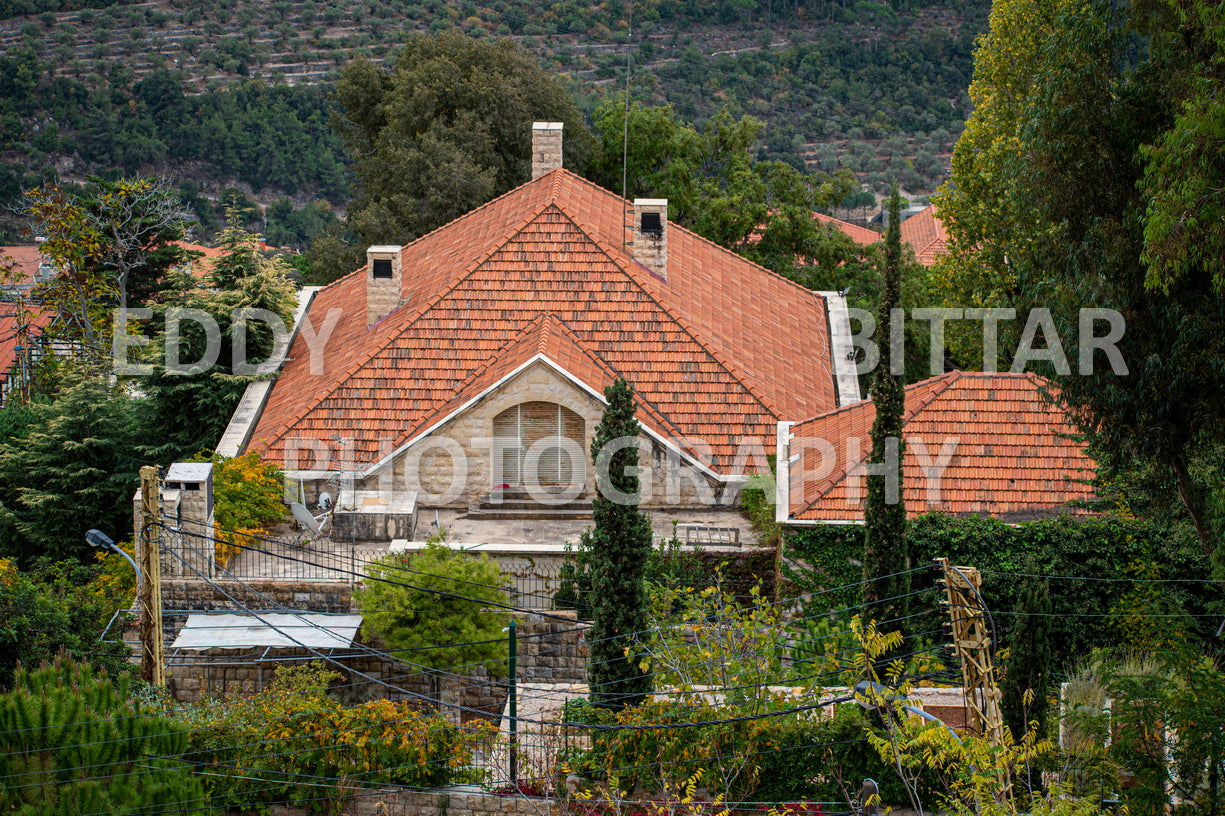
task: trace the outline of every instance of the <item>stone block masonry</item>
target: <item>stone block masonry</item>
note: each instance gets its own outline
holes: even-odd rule
[[[241,612],[250,611],[356,613],[349,585],[344,582],[257,582],[176,580],[164,583],[166,644],[169,648],[190,611]],[[256,693],[269,687],[277,667],[321,659],[299,648],[260,648],[216,649],[169,654],[167,677],[173,696],[184,703],[217,696]],[[518,681],[525,683],[585,683],[588,650],[584,638],[588,625],[575,619],[573,611],[555,611],[543,614],[518,615]],[[360,631],[355,648],[324,652],[342,666],[330,666],[345,675],[343,698],[352,702],[375,698],[406,700],[428,700],[431,690],[429,675],[412,672],[402,663],[379,655],[375,647],[363,645]],[[492,677],[484,667],[474,667],[461,677],[444,676],[439,689],[444,711],[476,710],[491,718],[498,717],[507,696],[506,677]],[[378,679],[402,691],[379,684]],[[463,718],[479,715],[468,712]]]
[[[464,788],[449,788],[427,791],[415,791],[391,789],[357,793],[343,812],[348,816],[509,816],[516,813],[525,816],[562,816],[566,811],[562,802],[546,799],[496,795]],[[306,809],[282,805],[274,805],[267,811],[272,816],[307,816]]]

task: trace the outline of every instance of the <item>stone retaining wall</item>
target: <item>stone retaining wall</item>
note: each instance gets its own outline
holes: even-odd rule
[[[550,799],[504,796],[453,788],[428,791],[411,791],[390,789],[361,794],[355,797],[343,811],[346,816],[508,816],[513,813],[528,816],[562,816],[566,810],[561,803]],[[269,816],[307,816],[306,809],[284,805],[273,805],[268,810]]]
[[[186,620],[186,613],[174,610],[241,612],[246,608],[339,613],[356,613],[348,584],[341,582],[213,582],[176,580],[163,585],[165,640],[168,649]],[[188,703],[216,695],[256,693],[270,686],[276,667],[322,659],[299,648],[222,648],[203,651],[168,652],[167,679],[174,697]],[[521,683],[585,682],[588,651],[584,637],[588,624],[577,621],[572,611],[554,611],[546,614],[517,615],[517,676]],[[330,667],[346,675],[340,695],[353,702],[379,697],[394,699],[430,699],[432,678],[422,672],[411,673],[404,663],[366,652],[364,633],[359,633],[356,647],[323,652],[337,662]],[[498,717],[507,694],[506,678],[491,677],[485,667],[476,667],[461,677],[444,676],[436,683],[446,711],[470,710],[462,717],[478,716],[473,710]],[[405,690],[399,691],[377,681]]]

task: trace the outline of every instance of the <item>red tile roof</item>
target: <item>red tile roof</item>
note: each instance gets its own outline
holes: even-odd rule
[[[521,186],[401,249],[402,305],[367,329],[365,273],[363,269],[319,291],[309,312],[316,328],[331,309],[340,309],[340,318],[327,344],[322,373],[312,374],[306,341],[299,335],[252,436],[253,445],[280,460],[288,437],[353,438],[358,465],[373,464],[393,437],[397,446],[423,432],[539,352],[598,392],[615,376],[624,376],[635,388],[643,405],[639,419],[663,435],[701,438],[711,449],[704,462],[718,472],[728,472],[742,436],[771,440],[779,417],[816,414],[836,405],[824,302],[819,296],[675,225],[670,225],[666,281],[633,260],[626,201],[562,169]]]
[[[195,253],[200,253],[200,257],[194,257],[185,263],[194,278],[203,278],[210,274],[216,260],[224,255],[224,250],[191,243],[184,241],[174,241],[173,244],[184,250]]]
[[[24,311],[19,310],[17,303],[9,301],[0,301],[0,383],[7,379],[17,359],[17,347],[21,341],[19,328],[24,325],[27,332],[26,343],[42,334],[55,317],[55,312],[35,307],[25,307]]]
[[[1095,466],[1082,444],[1065,436],[1074,432],[1062,410],[1045,399],[1040,391],[1051,387],[1032,374],[988,373],[954,371],[907,387],[904,421],[903,496],[909,517],[936,510],[954,514],[986,514],[1014,522],[1056,513],[1074,501],[1092,498],[1091,480]],[[789,470],[789,518],[796,520],[836,522],[862,521],[866,486],[862,468],[871,450],[870,430],[876,414],[872,402],[864,401],[792,426],[791,456],[800,455]],[[938,466],[943,450],[951,456],[939,480],[925,478],[919,455],[925,453],[928,463]],[[827,440],[834,447],[823,462],[816,440]],[[847,439],[860,439],[858,450],[847,443]]]
[[[846,222],[815,211],[812,216],[822,223],[833,226],[845,234],[861,246],[868,246],[883,240],[883,236],[875,231]]]
[[[947,234],[937,214],[936,205],[931,205],[902,222],[901,227],[901,239],[912,247],[919,262],[926,266],[931,266],[940,255],[944,254],[947,244]]]
[[[35,275],[44,257],[39,246],[6,246],[0,248],[0,273],[7,273],[11,280],[1,280],[0,284],[20,284],[32,282]]]

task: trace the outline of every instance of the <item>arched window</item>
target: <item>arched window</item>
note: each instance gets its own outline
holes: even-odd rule
[[[576,412],[557,404],[534,401],[513,406],[497,415],[493,423],[494,445],[494,463],[493,481],[514,486],[530,484],[567,486],[585,481],[584,420]]]

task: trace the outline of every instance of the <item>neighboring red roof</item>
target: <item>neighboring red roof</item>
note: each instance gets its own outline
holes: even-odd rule
[[[883,240],[883,236],[879,233],[832,217],[815,211],[812,216],[822,223],[834,226],[860,245],[868,246]]]
[[[209,276],[216,260],[224,255],[223,250],[182,241],[174,241],[173,244],[190,252],[200,253],[202,257],[194,257],[189,262],[191,275],[196,278],[203,278]]]
[[[633,260],[626,201],[565,170],[556,170],[520,187],[401,249],[403,306],[367,329],[365,274],[355,272],[318,292],[309,313],[317,327],[331,308],[342,312],[327,344],[323,374],[312,375],[306,341],[299,335],[253,433],[253,446],[282,461],[286,437],[354,438],[358,466],[375,463],[390,436],[399,445],[427,430],[539,352],[598,392],[618,374],[634,385],[641,403],[640,420],[662,434],[699,438],[711,447],[705,463],[727,473],[743,436],[772,440],[779,417],[816,414],[836,405],[824,302],[819,296],[677,226],[669,224],[667,281]]]
[[[23,312],[19,310],[17,303],[9,301],[0,301],[0,383],[7,379],[17,359],[17,347],[22,340],[19,329],[24,324],[26,332],[26,344],[40,336],[55,317],[55,312],[33,307],[26,307]]]
[[[936,205],[931,205],[902,222],[901,227],[901,239],[912,247],[919,262],[926,266],[931,266],[940,255],[945,253],[947,242],[947,234],[937,214]]]
[[[16,287],[28,287],[34,284],[41,264],[48,260],[38,245],[34,246],[10,246],[0,247],[0,290]]]
[[[903,496],[909,517],[936,510],[954,514],[984,514],[1011,521],[1031,519],[1063,510],[1070,502],[1092,498],[1091,479],[1096,465],[1085,452],[1085,445],[1064,436],[1074,432],[1063,411],[1043,398],[1044,381],[1032,374],[988,373],[954,371],[907,387],[904,420]],[[872,402],[864,401],[792,426],[791,456],[800,455],[789,471],[789,519],[852,523],[862,520],[866,487],[862,467],[871,451],[870,430],[876,414]],[[944,451],[952,456],[938,481],[939,495],[928,489],[937,487],[937,479],[926,479],[918,459],[925,445],[928,462],[938,466],[943,446],[954,438],[958,441]],[[833,462],[823,462],[815,440],[826,440],[833,445]],[[848,455],[847,439],[860,439],[858,455]]]

